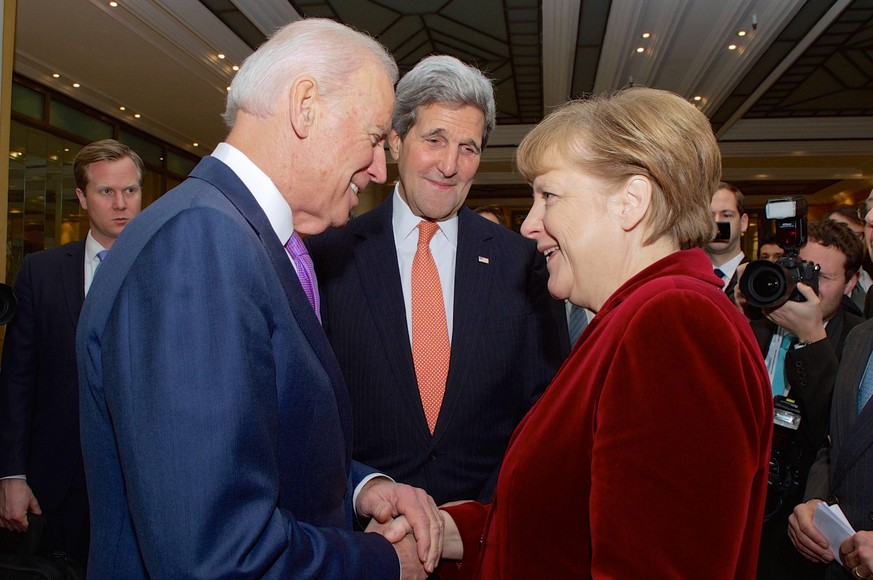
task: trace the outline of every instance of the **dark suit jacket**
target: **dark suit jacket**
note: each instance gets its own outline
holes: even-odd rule
[[[873,405],[867,404],[859,415],[857,411],[857,396],[860,383],[873,348],[873,320],[868,320],[854,329],[847,338],[841,362],[836,376],[831,413],[831,446],[822,449],[810,473],[805,497],[836,500],[855,530],[873,530]],[[852,578],[851,574],[833,563],[828,570],[830,578]]]
[[[351,486],[364,472],[361,468],[351,478],[351,415],[347,392],[335,359],[282,246],[252,194],[224,163],[206,156],[184,183],[155,202],[125,229],[98,272],[82,311],[77,340],[82,402],[82,441],[93,521],[89,572],[94,578],[271,577],[281,578],[398,576],[400,572],[394,549],[380,536],[352,532]]]
[[[783,462],[789,459],[798,467],[800,479],[798,487],[785,490],[781,505],[771,501],[768,506],[773,512],[763,528],[758,574],[758,578],[800,580],[804,578],[821,578],[824,568],[804,559],[792,545],[786,533],[789,517],[795,505],[802,501],[806,479],[817,452],[825,442],[829,424],[834,381],[847,336],[863,319],[840,309],[826,326],[827,338],[798,349],[794,348],[787,353],[785,363],[785,376],[791,387],[789,397],[797,402],[803,417],[797,433],[800,445],[798,457],[786,444],[787,431],[781,429],[779,437],[774,435],[775,447],[787,454],[780,457]],[[751,323],[762,353],[765,357],[777,326],[764,318]]]
[[[76,325],[84,298],[84,240],[26,256],[14,284],[18,305],[15,317],[7,327],[0,374],[0,477],[24,473],[43,510],[55,510],[67,505],[86,506],[83,469],[79,439],[78,390],[75,350]],[[83,507],[85,517],[63,522],[61,526],[88,540],[87,507]],[[55,533],[56,549],[78,552]]]
[[[738,283],[738,274],[736,270],[735,270],[732,276],[729,280],[725,286],[724,292],[728,297],[731,302],[734,302],[735,289]],[[741,264],[748,263],[749,261],[748,257],[744,256],[740,263]]]
[[[567,342],[559,343],[556,315],[546,288],[547,272],[534,244],[508,229],[489,222],[463,206],[459,212],[451,359],[444,399],[433,437],[429,432],[423,412],[413,364],[392,225],[392,197],[377,208],[351,221],[349,226],[307,239],[321,288],[322,320],[349,386],[355,423],[355,459],[380,469],[400,481],[424,488],[439,502],[490,496],[507,442],[514,427],[548,383],[569,348]]]
[[[785,357],[785,378],[791,386],[790,397],[796,401],[801,409],[802,419],[799,431],[803,441],[806,454],[812,459],[824,443],[828,430],[831,402],[835,377],[847,336],[852,329],[863,322],[862,318],[840,309],[826,326],[827,339],[799,348],[792,348]],[[776,325],[765,319],[752,321],[751,324],[762,353],[766,357]]]

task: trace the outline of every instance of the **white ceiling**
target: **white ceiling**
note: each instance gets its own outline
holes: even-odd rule
[[[119,0],[120,7],[113,8],[104,0],[18,0],[15,71],[200,156],[209,152],[226,134],[220,115],[234,64],[239,64],[252,50],[198,0]],[[710,115],[719,108],[804,4],[806,0],[612,0],[593,91],[610,91],[632,83],[672,90],[687,97],[702,96],[698,106]],[[743,115],[852,0],[836,0],[831,8],[717,133],[725,160],[725,178],[738,181],[773,180],[838,180],[810,201],[838,201],[873,182],[873,118],[743,119]],[[581,0],[542,0],[543,101],[547,110],[570,97]],[[530,126],[499,126],[487,150],[477,182],[491,184],[520,182],[511,170],[513,148]],[[298,16],[287,0],[231,0],[265,35]],[[733,42],[738,50],[726,49]]]

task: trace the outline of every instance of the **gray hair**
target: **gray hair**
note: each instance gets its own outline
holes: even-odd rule
[[[280,29],[244,61],[234,79],[227,97],[226,109],[222,117],[229,128],[233,127],[239,109],[263,118],[273,114],[275,105],[292,80],[301,75],[311,75],[317,83],[322,97],[330,101],[348,89],[348,77],[359,69],[367,54],[377,63],[381,65],[394,84],[398,77],[398,68],[393,58],[382,45],[371,37],[328,19],[306,19],[293,22]]]
[[[496,123],[496,108],[492,83],[481,71],[460,61],[454,57],[446,55],[426,57],[404,76],[397,85],[392,127],[403,140],[416,121],[418,109],[436,103],[445,103],[458,106],[471,105],[483,111],[485,120],[482,138],[483,149]]]

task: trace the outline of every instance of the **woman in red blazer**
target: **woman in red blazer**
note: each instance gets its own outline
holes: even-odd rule
[[[772,403],[767,374],[748,323],[724,295],[707,255],[699,248],[715,234],[708,204],[720,178],[720,154],[707,118],[682,98],[663,91],[635,88],[607,97],[569,103],[549,116],[527,136],[518,149],[518,168],[533,187],[535,201],[521,230],[548,259],[550,293],[597,313],[542,397],[515,430],[504,460],[492,504],[463,503],[445,508],[446,538],[443,557],[458,560],[462,575],[483,578],[751,578],[755,576],[772,426]]]

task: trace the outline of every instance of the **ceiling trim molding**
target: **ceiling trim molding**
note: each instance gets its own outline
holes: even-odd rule
[[[799,57],[803,55],[810,46],[840,15],[853,0],[837,0],[824,16],[815,24],[809,32],[792,50],[787,56],[749,96],[721,127],[716,135],[720,139],[734,124],[738,122],[753,105],[759,100]]]
[[[16,54],[15,72],[45,85],[54,90],[103,113],[112,118],[136,128],[199,156],[204,152],[192,146],[189,137],[155,120],[149,116],[134,120],[118,117],[118,102],[116,97],[109,95],[86,84],[78,88],[74,88],[62,79],[72,77],[69,73],[56,67],[50,66],[18,50]],[[61,80],[51,77],[54,72],[61,74]]]
[[[873,117],[810,117],[802,118],[768,119],[740,119],[718,140],[722,143],[739,141],[808,140],[810,135],[816,135],[816,140],[841,140],[850,139],[866,140],[873,136]]]
[[[233,74],[231,63],[240,64],[252,50],[197,0],[175,0],[171,3],[160,0],[128,0],[117,8],[109,8],[105,2],[90,0],[93,4],[124,25],[131,31],[197,76],[224,94]],[[216,57],[219,52],[226,55],[226,64]]]
[[[543,110],[545,115],[553,108],[567,101],[570,97],[576,51],[567,48],[576,46],[581,6],[581,0],[542,0],[542,56]]]
[[[268,38],[278,29],[292,22],[302,19],[301,15],[297,13],[288,0],[260,0],[256,2],[236,0],[231,0],[237,9],[249,20]]]
[[[710,43],[701,49],[691,69],[698,74],[692,74],[683,94],[706,94],[706,100],[701,108],[705,113],[716,111],[762,56],[804,5],[805,0],[782,0],[778,2],[764,0],[744,5],[742,9],[730,10],[731,3],[725,3],[724,21],[730,23],[729,27],[724,27],[719,36],[710,38]],[[745,43],[736,51],[729,51],[725,48],[734,41],[738,44]],[[746,41],[735,35],[740,28],[747,30]],[[752,29],[751,24],[753,14],[757,22],[756,29]]]

